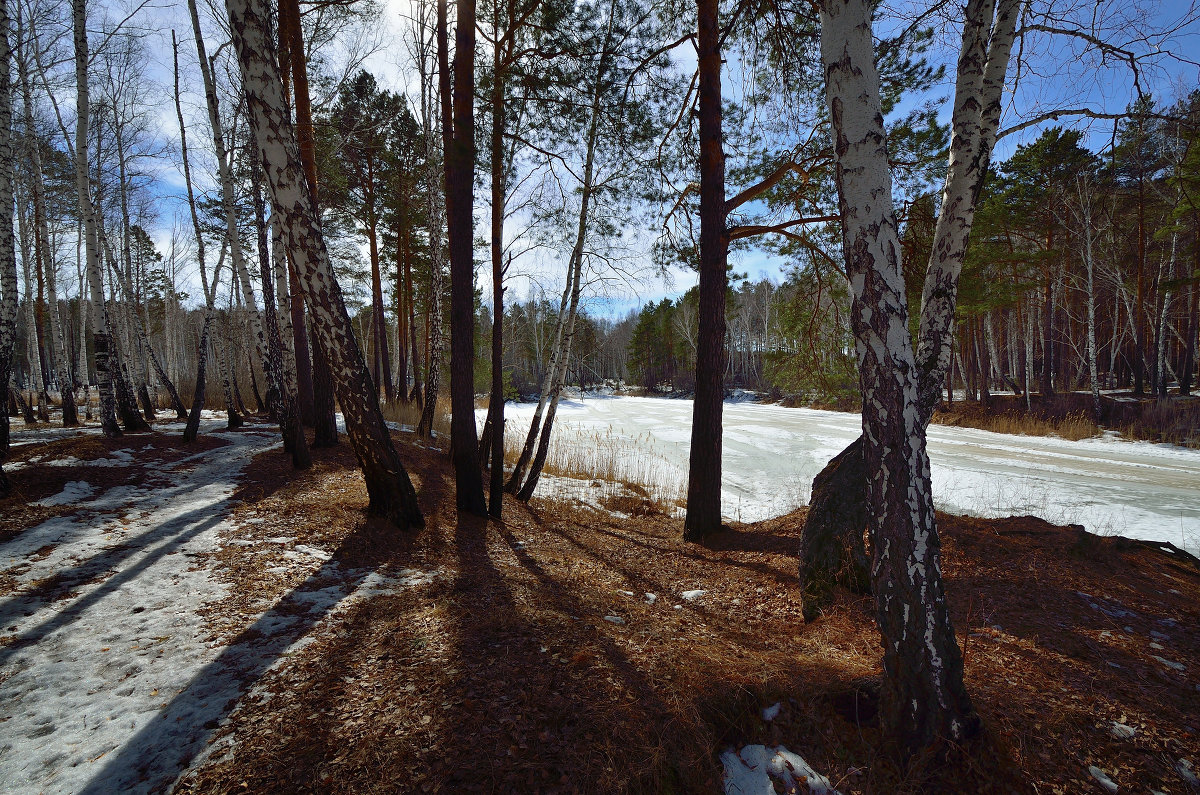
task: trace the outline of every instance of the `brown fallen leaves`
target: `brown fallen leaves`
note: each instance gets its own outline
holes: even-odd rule
[[[218,554],[233,590],[211,623],[214,636],[226,637],[297,587],[317,565],[297,563],[298,547],[322,549],[345,567],[394,575],[404,569],[440,572],[431,582],[353,601],[314,630],[315,640],[263,676],[217,733],[219,746],[178,785],[179,792],[716,792],[721,786],[720,751],[747,743],[784,744],[830,778],[842,792],[1096,792],[1087,766],[1098,766],[1125,791],[1188,792],[1175,768],[1182,757],[1200,764],[1200,571],[1159,552],[1084,535],[1030,518],[987,520],[942,516],[943,565],[972,695],[986,727],[985,735],[941,764],[918,760],[901,766],[887,754],[871,718],[881,656],[870,601],[842,593],[823,617],[808,625],[802,621],[795,574],[800,514],[733,528],[703,547],[683,543],[681,521],[652,512],[632,518],[536,498],[530,507],[506,501],[504,525],[455,514],[452,479],[445,456],[397,435],[405,465],[418,481],[428,529],[409,536],[363,518],[366,496],[350,450],[316,451],[313,470],[294,474],[279,451],[257,458],[239,494],[237,539]],[[1133,727],[1133,737],[1118,740],[1113,722]],[[778,702],[780,714],[768,723],[760,710]]]

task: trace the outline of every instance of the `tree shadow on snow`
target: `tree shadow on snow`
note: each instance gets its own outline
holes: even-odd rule
[[[117,751],[81,792],[90,795],[115,792],[150,792],[167,788],[206,746],[206,740],[222,718],[230,712],[240,697],[298,641],[331,613],[379,567],[363,566],[364,550],[374,548],[374,536],[378,535],[377,520],[365,520],[345,539],[329,560],[225,646],[217,657],[198,672],[187,686]]]

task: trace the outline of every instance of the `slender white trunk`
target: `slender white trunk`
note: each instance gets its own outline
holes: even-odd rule
[[[231,278],[235,279],[241,290],[242,298],[248,311],[256,349],[261,363],[267,360],[267,343],[240,241],[234,195],[234,180],[232,170],[232,157],[225,144],[225,137],[211,65],[206,53],[195,0],[188,0],[188,4],[202,77],[222,193],[222,202],[226,225],[226,231],[231,253]]]
[[[949,161],[933,246],[925,278],[916,361],[920,371],[922,419],[927,425],[938,400],[943,379],[950,362],[958,282],[975,214],[978,195],[986,175],[999,126],[1004,83],[1022,0],[968,0],[957,72]]]

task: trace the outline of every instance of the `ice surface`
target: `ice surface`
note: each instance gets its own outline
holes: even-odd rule
[[[985,516],[1035,515],[1057,524],[1079,523],[1091,532],[1170,542],[1193,551],[1200,549],[1200,451],[1170,445],[1123,441],[1108,437],[1074,442],[1052,437],[1011,436],[979,430],[934,425],[928,431],[935,500],[942,511]],[[724,405],[722,504],[726,519],[755,521],[780,515],[807,503],[813,477],[862,430],[858,414],[729,401]],[[554,444],[578,445],[583,452],[599,436],[614,435],[625,443],[619,467],[648,470],[680,492],[687,476],[692,402],[673,398],[589,397],[560,402]],[[536,405],[522,404],[506,406],[506,417],[523,439]],[[543,497],[561,484],[543,478],[536,492]]]

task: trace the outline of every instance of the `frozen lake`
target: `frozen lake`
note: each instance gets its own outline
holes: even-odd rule
[[[1125,442],[1109,438],[1072,442],[1054,438],[1017,436],[935,425],[928,432],[935,500],[942,511],[986,516],[1035,515],[1057,524],[1079,523],[1092,532],[1168,541],[1193,551],[1200,548],[1200,451],[1143,442]],[[860,432],[860,415],[741,402],[725,404],[722,503],[726,518],[752,522],[778,515],[807,503],[813,476]],[[675,479],[682,494],[687,472],[692,402],[672,399],[598,396],[560,402],[555,432],[556,443],[595,449],[598,440],[618,439],[622,457],[637,459],[639,468],[646,469],[648,460],[660,481]],[[507,405],[510,432],[526,432],[535,404]]]

